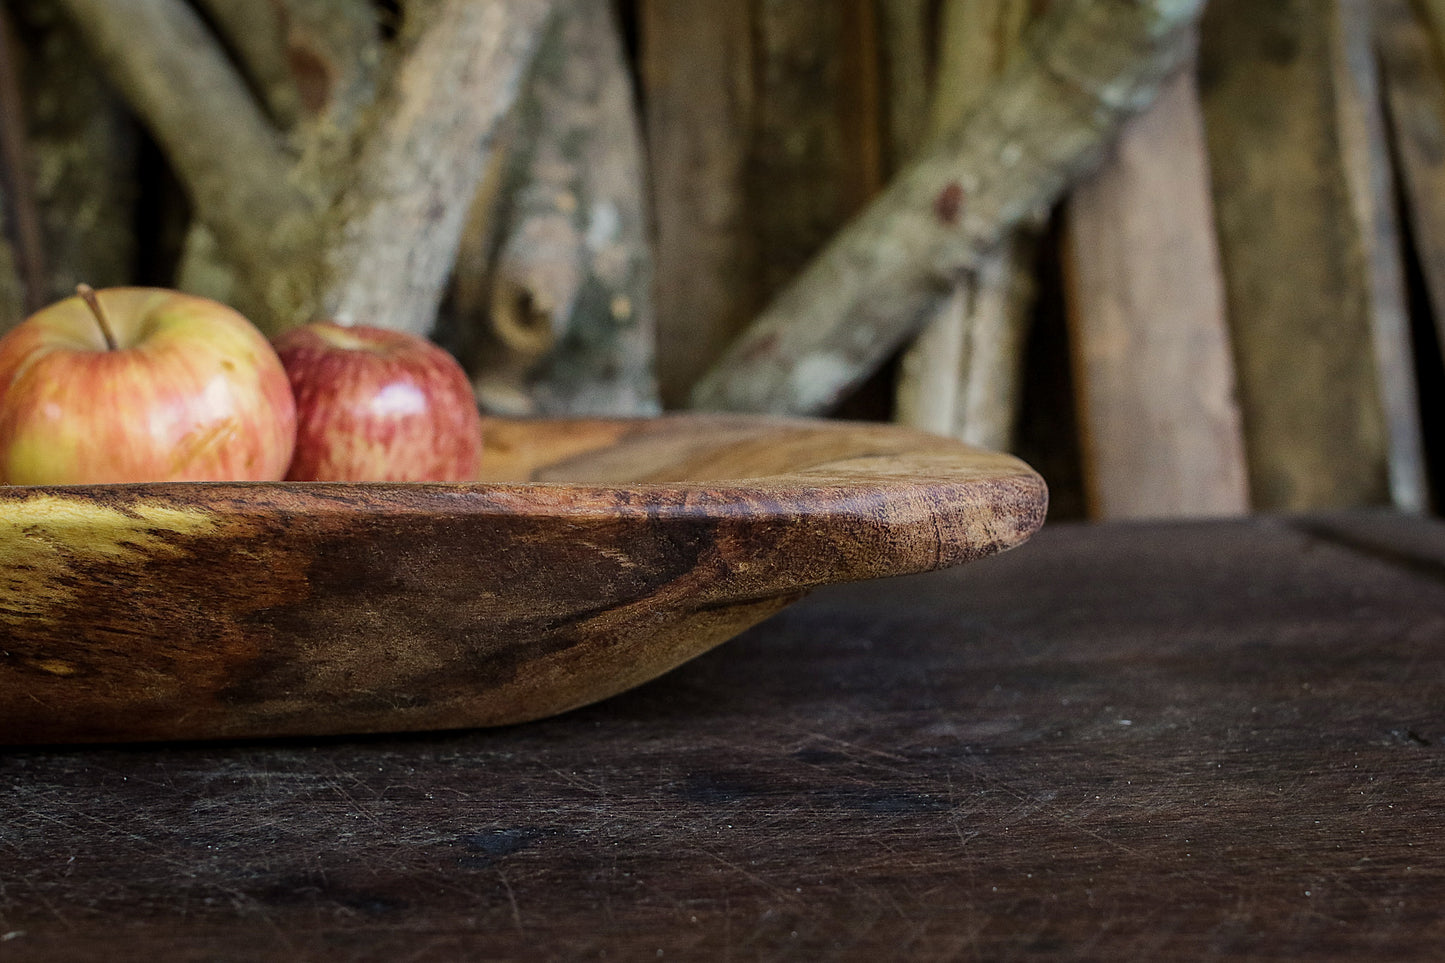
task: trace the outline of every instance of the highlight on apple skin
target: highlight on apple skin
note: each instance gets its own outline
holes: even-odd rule
[[[0,482],[21,485],[89,484],[174,481],[272,481],[281,479],[291,459],[296,426],[294,401],[281,363],[266,338],[243,315],[220,303],[170,290],[150,288],[116,288],[93,292],[82,284],[83,293],[42,309],[0,339]]]
[[[297,444],[286,479],[296,481],[460,482],[475,479],[482,447],[480,416],[467,375],[449,353],[419,336],[384,329],[319,321],[288,331],[275,340],[275,347],[290,380],[298,411]]]

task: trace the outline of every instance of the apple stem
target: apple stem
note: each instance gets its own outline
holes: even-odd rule
[[[79,283],[76,289],[77,295],[83,299],[90,309],[96,320],[106,343],[108,350],[113,351],[118,350],[119,346],[112,329],[102,308],[95,290],[89,285],[85,283]]]

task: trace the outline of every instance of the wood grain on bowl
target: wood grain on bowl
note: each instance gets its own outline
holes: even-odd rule
[[[819,584],[943,568],[1015,546],[1042,524],[1047,498],[1043,481],[1019,460],[893,426],[716,416],[681,416],[649,420],[497,422],[486,427],[485,479],[475,484],[188,484],[0,489],[0,744],[373,732],[504,724],[546,716],[607,697],[655,677],[764,619]]]

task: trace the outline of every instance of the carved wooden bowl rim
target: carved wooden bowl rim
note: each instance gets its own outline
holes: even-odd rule
[[[819,584],[939,569],[1014,547],[1042,524],[1048,496],[1042,479],[1020,460],[896,426],[745,416],[681,415],[646,419],[558,419],[488,424],[481,481],[463,484],[183,483],[0,489],[0,743],[370,732],[510,723],[553,714],[644,683],[772,614]]]

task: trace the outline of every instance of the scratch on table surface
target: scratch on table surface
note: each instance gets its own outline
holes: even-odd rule
[[[740,866],[708,848],[699,846],[698,850],[725,867],[752,881],[772,893],[774,897],[786,902],[797,903],[797,894],[775,884]]]
[[[787,726],[775,724],[773,727],[775,731],[804,735],[822,741],[841,746],[861,756],[872,756],[882,758],[906,766],[911,766],[911,760],[901,755],[883,750],[864,746],[852,741],[825,733],[818,732],[806,727]]]
[[[145,851],[156,860],[155,880],[174,890],[181,885],[188,904],[192,884],[201,880],[228,896],[238,906],[249,904],[251,899],[237,888],[216,877],[213,864],[217,854],[213,853],[204,861],[188,860],[173,855],[163,840],[174,827],[147,807],[128,811],[124,815],[125,824],[78,808],[72,800],[51,791],[29,801],[24,814],[36,823],[48,823],[60,828],[60,838],[68,839],[87,836],[75,824],[89,823],[102,828],[101,839],[108,849],[115,850],[117,842],[125,841]],[[33,883],[31,887],[37,900],[48,908],[59,922],[70,928],[70,922]],[[154,827],[162,841],[158,841],[133,827]],[[144,875],[133,871],[133,880],[140,880]],[[64,810],[64,817],[49,810]]]
[[[547,767],[548,771],[557,776],[569,784],[595,794],[605,796],[607,791],[605,785],[594,783],[582,778],[574,771],[568,772],[556,767]]]
[[[348,775],[359,785],[364,785],[357,780],[354,774],[345,774],[338,768],[333,768],[333,778],[327,780],[325,785],[344,801],[348,803],[353,811],[352,815],[369,823],[379,832],[386,832],[385,827],[369,805],[365,805],[351,792],[342,784],[341,777]]]
[[[72,810],[72,815],[76,818],[96,824],[105,830],[107,834],[137,842],[156,851],[164,853],[164,848],[146,837],[130,830],[121,828],[119,824],[87,812]],[[37,809],[32,809],[29,813],[32,817],[56,824],[64,829],[68,838],[80,835],[75,827],[57,815]],[[178,864],[172,857],[167,862]],[[129,814],[128,818],[134,818],[134,814]]]
[[[896,916],[904,921],[911,926],[917,926],[917,922],[906,912],[898,900],[897,894],[891,891],[886,894],[889,903]]]
[[[164,780],[157,780],[141,775],[135,768],[123,770],[95,762],[86,767],[96,772],[114,777],[122,782],[132,782],[159,787],[173,792],[177,789],[169,773],[163,770]]]
[[[519,934],[523,933],[524,929],[518,903],[513,889],[504,870],[497,868],[497,874],[505,890],[510,906],[513,922]]]
[[[981,835],[981,830],[976,830],[966,835],[961,822],[961,818],[965,812],[971,813],[976,810],[971,806],[966,810],[957,800],[953,779],[953,775],[950,770],[947,774],[947,797],[950,804],[948,812],[949,822],[953,827],[958,838],[961,848],[966,848],[969,842]]]

